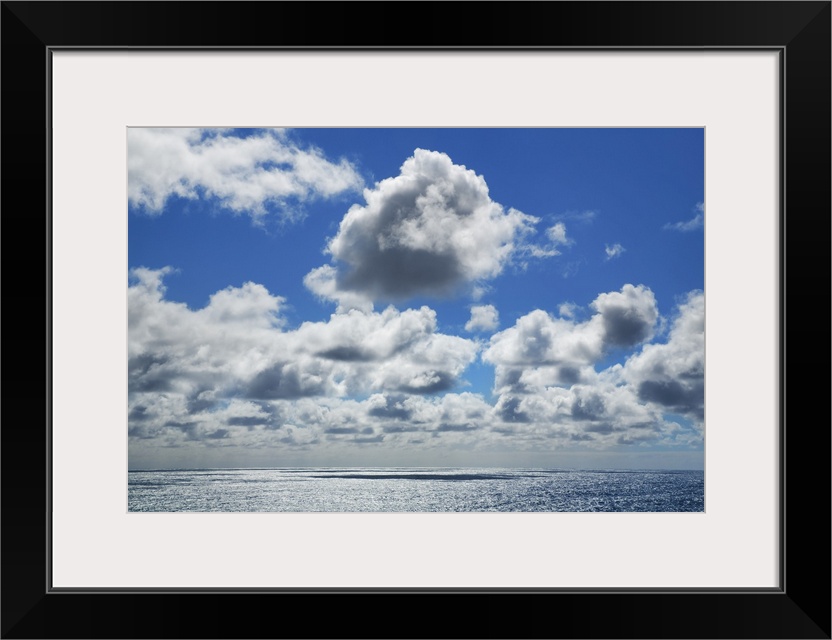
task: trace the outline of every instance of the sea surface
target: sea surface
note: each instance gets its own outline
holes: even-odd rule
[[[704,511],[704,471],[587,471],[532,469],[408,468],[327,468],[161,470],[128,472],[128,511],[133,512],[508,512],[699,512]]]

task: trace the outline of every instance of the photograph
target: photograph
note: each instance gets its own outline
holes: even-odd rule
[[[0,638],[472,637],[826,639],[830,637],[830,432],[826,377],[814,374],[818,336],[829,336],[830,191],[831,1],[484,3],[473,5],[406,4],[381,13],[379,4],[39,2],[3,0],[0,25],[3,62],[4,399]],[[279,615],[313,602],[328,609],[313,622]],[[517,603],[552,615],[512,615]],[[382,603],[387,615],[354,615]]]
[[[128,508],[129,512],[698,512],[705,511],[705,131],[704,127],[606,128],[233,128],[131,127],[127,128],[128,306]]]

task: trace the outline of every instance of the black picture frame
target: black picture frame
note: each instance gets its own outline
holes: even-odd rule
[[[485,2],[481,3],[155,2],[2,2],[2,10],[2,286],[2,461],[1,620],[3,638],[499,637],[512,638],[830,638],[830,411],[829,407],[830,243],[830,2]],[[781,521],[780,587],[772,590],[422,590],[144,591],[53,591],[49,583],[50,465],[48,443],[50,420],[50,206],[49,89],[51,52],[60,48],[121,49],[134,47],[206,50],[217,48],[462,48],[470,50],[548,48],[655,50],[682,48],[701,50],[769,49],[779,52],[782,78],[781,109],[780,325]]]

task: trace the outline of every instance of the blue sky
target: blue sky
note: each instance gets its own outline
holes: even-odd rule
[[[703,468],[704,341],[704,130],[700,129],[351,129],[237,130],[129,129],[128,278],[130,376],[129,447],[131,468],[316,465],[523,466],[606,468]]]

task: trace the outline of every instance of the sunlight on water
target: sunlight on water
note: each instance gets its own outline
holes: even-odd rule
[[[128,474],[128,505],[131,512],[516,512],[675,512],[704,510],[704,473],[699,471],[571,471],[496,469],[299,468],[295,469],[229,469],[162,471],[133,471]]]

